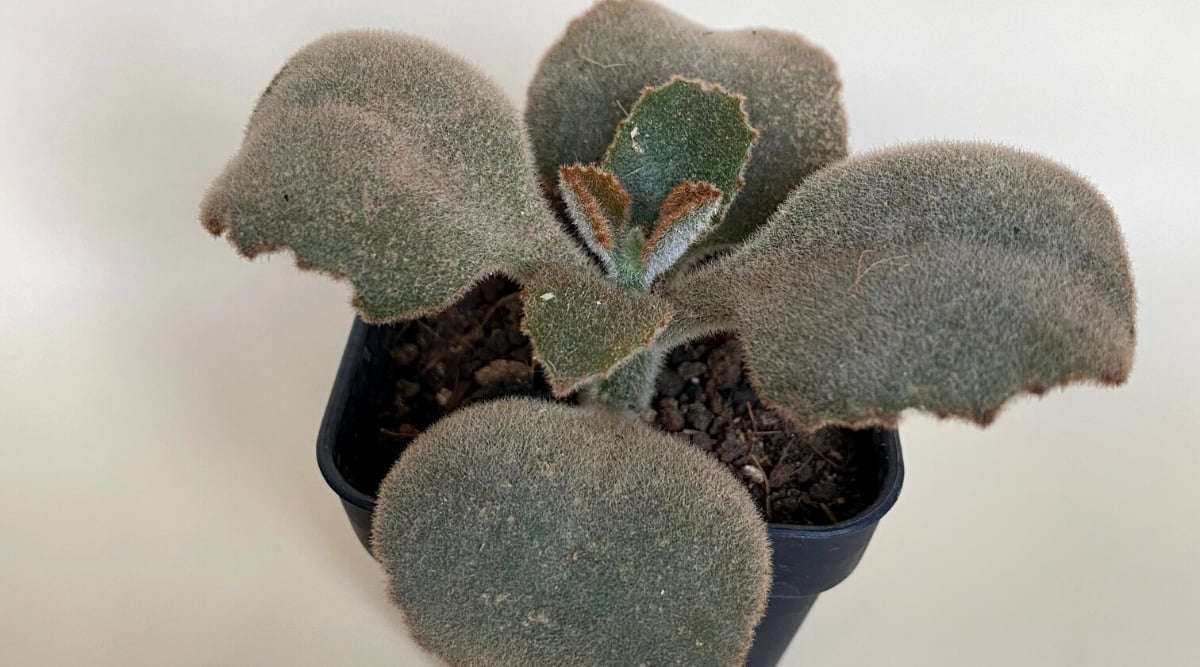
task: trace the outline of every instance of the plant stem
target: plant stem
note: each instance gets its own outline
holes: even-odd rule
[[[591,394],[596,401],[615,407],[639,413],[647,407],[653,395],[655,381],[661,366],[666,350],[653,344],[636,352],[627,359],[608,377],[598,382],[593,388]]]

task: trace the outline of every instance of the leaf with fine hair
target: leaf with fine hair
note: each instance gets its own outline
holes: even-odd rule
[[[504,399],[455,411],[419,436],[400,458],[381,485],[372,524],[372,550],[387,572],[390,599],[402,610],[405,623],[417,643],[450,665],[511,665],[525,667],[664,665],[731,667],[744,664],[754,630],[764,610],[771,574],[771,556],[765,526],[745,489],[720,464],[694,448],[617,411],[575,407],[526,399]]]
[[[591,165],[568,165],[559,169],[559,189],[569,216],[586,245],[601,261],[607,271],[612,272],[614,268],[612,254],[616,248],[617,238],[628,227],[633,199],[610,171]]]
[[[734,320],[745,350],[748,370],[762,397],[810,428],[830,424],[894,426],[901,410],[912,408],[987,424],[1011,396],[1085,380],[1119,385],[1130,373],[1135,336],[1134,290],[1127,255],[1115,217],[1102,196],[1080,177],[1041,157],[1006,148],[970,143],[936,143],[882,151],[829,167],[798,188],[766,227],[737,252],[701,269],[678,293],[679,322],[703,323],[703,309]]]
[[[674,75],[706,81],[745,96],[750,122],[760,133],[741,193],[733,203],[724,222],[701,245],[736,244],[766,220],[793,187],[812,172],[846,155],[846,124],[835,65],[824,52],[797,35],[764,28],[729,31],[710,30],[656,4],[642,0],[604,0],[574,20],[543,58],[529,90],[525,115],[531,134],[539,171],[545,183],[553,183],[562,164],[599,162],[611,142],[613,129],[626,116],[647,86],[658,86]]]
[[[669,195],[680,185],[691,182],[706,183],[721,195],[721,209],[727,207],[742,185],[742,174],[757,134],[749,123],[743,106],[744,98],[705,83],[677,78],[655,88],[647,88],[617,129],[616,135],[605,156],[602,166],[613,173],[632,197],[632,224],[639,225],[649,234]]]
[[[518,278],[535,266],[556,262],[587,270],[589,261],[559,225],[541,197],[526,135],[518,114],[494,83],[463,61],[428,41],[393,33],[356,31],[332,34],[309,45],[292,57],[263,93],[251,117],[241,149],[213,185],[202,204],[201,221],[213,235],[224,235],[246,257],[285,248],[294,251],[297,265],[348,280],[355,290],[354,303],[366,321],[383,322],[414,317],[444,308],[483,277],[500,272]]]
[[[587,274],[553,266],[534,273],[524,283],[524,329],[531,339],[534,356],[540,363],[555,394],[563,397],[589,381],[609,375],[618,365],[651,342],[669,321],[672,313],[670,304],[658,296],[621,289],[593,272]]]
[[[643,247],[641,253],[642,262],[645,267],[645,285],[647,289],[653,281],[675,264],[694,243],[711,231],[716,223],[723,198],[720,190],[705,182],[685,181],[672,190],[663,201],[654,231]]]

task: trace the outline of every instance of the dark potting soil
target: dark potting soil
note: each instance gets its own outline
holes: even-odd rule
[[[347,405],[335,461],[348,484],[373,496],[394,462],[418,434],[449,413],[470,404],[502,396],[525,395],[552,399],[552,393],[533,361],[529,339],[519,331],[522,311],[518,286],[501,278],[485,280],[450,308],[434,316],[381,327],[381,347],[388,356],[368,361],[367,386]]]
[[[712,338],[682,346],[671,351],[657,380],[656,393],[648,420],[663,430],[686,436],[692,445],[716,457],[744,482],[768,522],[805,525],[828,525],[849,519],[867,508],[877,498],[880,460],[874,443],[862,433],[839,428],[824,428],[811,433],[795,428],[778,413],[763,406],[745,374],[739,342],[728,338]]]
[[[735,340],[716,338],[681,346],[670,353],[658,379],[656,395],[644,418],[661,429],[685,437],[696,447],[719,459],[745,484],[768,522],[805,525],[828,525],[854,517],[876,499],[880,469],[872,439],[854,431],[832,428],[807,433],[795,428],[775,412],[762,405],[743,372],[740,348]],[[354,450],[343,454],[339,466],[353,487],[372,494],[404,448],[423,430],[453,410],[504,395],[525,395],[551,399],[551,391],[533,361],[530,340],[519,331],[522,310],[518,288],[507,280],[496,278],[482,282],[455,306],[435,316],[385,327],[383,345],[390,358],[380,360],[372,377],[369,400],[347,416]]]

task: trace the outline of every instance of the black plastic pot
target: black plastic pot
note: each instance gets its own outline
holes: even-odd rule
[[[769,524],[768,531],[773,550],[774,578],[767,612],[759,626],[747,667],[772,667],[777,664],[820,593],[840,583],[856,568],[878,523],[896,502],[903,482],[903,465],[897,432],[888,430],[857,431],[860,437],[871,438],[881,454],[878,497],[870,506],[856,517],[831,526],[815,527]],[[382,348],[383,330],[355,319],[318,435],[317,454],[320,471],[331,488],[338,494],[359,541],[370,551],[369,536],[375,497],[351,486],[343,474],[347,453],[372,443],[359,441],[369,436],[346,427],[358,407],[366,404],[373,385],[389,361],[387,351]]]

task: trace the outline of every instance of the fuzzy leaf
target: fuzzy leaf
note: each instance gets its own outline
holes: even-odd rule
[[[652,281],[672,266],[694,243],[712,230],[723,200],[721,191],[709,183],[686,181],[679,185],[664,199],[654,232],[643,247],[641,257],[646,268],[645,284],[648,288]]]
[[[647,267],[642,258],[642,250],[646,242],[646,235],[641,226],[631,226],[620,240],[617,249],[612,255],[613,264],[609,272],[609,276],[616,285],[624,289],[645,292],[649,283],[646,276]]]
[[[620,125],[602,165],[613,173],[633,198],[632,223],[651,230],[668,196],[677,186],[690,181],[705,182],[719,190],[723,197],[722,205],[726,207],[742,185],[742,176],[756,132],[749,124],[743,106],[744,99],[698,81],[673,78],[668,84],[646,90]]]
[[[572,220],[580,236],[611,273],[613,266],[611,255],[616,245],[616,237],[627,227],[630,217],[632,200],[629,194],[611,172],[594,166],[570,165],[561,168],[559,172],[559,190]]]
[[[529,90],[526,113],[540,173],[547,183],[552,183],[561,164],[599,162],[611,142],[613,130],[628,113],[645,87],[659,85],[674,75],[703,80],[745,96],[750,122],[761,134],[744,177],[746,184],[720,226],[704,244],[737,243],[765,221],[802,177],[846,155],[846,121],[840,101],[840,84],[831,58],[799,36],[768,29],[714,31],[690,21],[654,3],[637,0],[607,0],[596,4],[574,21],[544,57]]]
[[[764,231],[736,253],[701,270],[678,300],[683,322],[697,322],[695,303],[707,306],[721,318],[733,311],[746,352],[748,369],[764,397],[804,424],[893,425],[902,409],[913,408],[988,424],[1009,397],[1082,380],[1121,384],[1130,372],[1135,334],[1134,294],[1128,259],[1114,215],[1100,194],[1078,176],[1040,157],[1006,148],[966,143],[938,143],[883,151],[827,168],[797,189]]]
[[[241,149],[214,184],[202,204],[202,223],[215,235],[224,234],[240,252],[250,257],[278,249],[292,249],[300,266],[349,280],[356,292],[355,302],[365,320],[379,322],[412,317],[445,307],[480,278],[500,271],[518,277],[532,266],[555,261],[587,269],[588,260],[556,222],[540,195],[528,142],[517,112],[494,84],[468,64],[429,42],[396,34],[363,31],[338,33],[313,42],[291,58],[265,91],[251,117]]]
[[[770,551],[764,525],[744,488],[717,463],[689,446],[616,411],[586,409],[524,399],[508,399],[468,407],[441,420],[414,441],[383,481],[373,519],[372,546],[389,579],[389,597],[400,609],[415,641],[450,665],[517,665],[528,667],[608,665],[676,665],[730,667],[744,663],[754,629],[764,609],[771,574]]]
[[[525,329],[531,339],[535,358],[540,362],[556,395],[562,396],[570,393],[589,380],[608,375],[619,363],[650,343],[671,317],[671,305],[657,296],[620,289],[600,276],[572,271],[557,267],[548,267],[530,276],[524,284]]]

